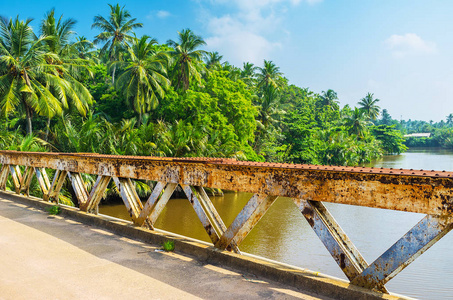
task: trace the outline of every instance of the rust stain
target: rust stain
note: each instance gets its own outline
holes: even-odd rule
[[[345,255],[346,254],[342,253],[340,255],[340,267],[341,269],[345,269],[346,268],[345,259]]]
[[[307,206],[302,210],[302,214],[303,214],[310,225],[312,227],[314,227],[315,223],[313,217],[314,219],[314,213],[313,209]]]
[[[427,170],[414,170],[356,167],[322,166],[303,164],[291,164],[247,162],[221,158],[180,158],[106,155],[91,153],[40,153],[32,152],[0,151],[0,161],[7,164],[56,169],[60,168],[73,172],[168,182],[246,192],[330,202],[440,215],[453,215],[453,172]]]

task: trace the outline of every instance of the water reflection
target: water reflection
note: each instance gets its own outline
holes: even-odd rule
[[[346,278],[291,200],[287,198],[279,198],[239,247],[243,251],[342,278]],[[369,263],[379,256],[421,219],[424,215],[418,214],[326,203],[327,207]],[[427,299],[453,299],[453,288],[450,283],[453,276],[453,237],[451,232],[387,284],[389,290],[410,296]],[[187,199],[171,199],[156,223],[156,227],[183,235],[206,241],[210,240]],[[415,149],[399,156],[387,156],[383,159],[374,163],[374,167],[429,169],[453,171],[453,152],[439,149]],[[228,227],[252,195],[245,193],[226,193],[224,197],[211,197],[213,204]],[[130,220],[124,205],[101,206],[100,213]]]

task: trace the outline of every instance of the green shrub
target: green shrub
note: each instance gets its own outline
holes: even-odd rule
[[[163,250],[167,252],[171,252],[174,251],[175,247],[175,242],[170,240],[166,240],[162,245],[163,246]]]
[[[50,215],[57,215],[61,213],[61,209],[58,205],[54,205],[46,209]]]

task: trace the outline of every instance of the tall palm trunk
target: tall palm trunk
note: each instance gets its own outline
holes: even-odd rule
[[[30,135],[32,134],[32,113],[30,108],[27,104],[26,107],[26,112],[27,128],[27,134]]]
[[[50,128],[50,122],[51,120],[49,116],[47,120],[47,124],[46,131],[45,140],[48,141],[48,137]]]
[[[258,154],[260,154],[263,143],[262,141],[263,135],[263,128],[262,130],[261,128],[257,130],[257,135],[255,137],[255,142],[253,147],[254,151]]]
[[[112,85],[114,85],[115,80],[116,66],[116,64],[113,69],[112,76]]]
[[[31,108],[27,105],[25,97],[27,96],[23,95],[22,96],[22,103],[25,109],[26,115],[26,125],[27,135],[31,135],[32,133],[32,113]]]

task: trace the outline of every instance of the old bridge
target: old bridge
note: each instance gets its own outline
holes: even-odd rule
[[[0,151],[0,190],[5,190],[8,182],[14,187],[15,193],[28,195],[32,178],[36,176],[44,200],[58,202],[60,192],[67,178],[71,183],[80,210],[92,214],[97,214],[97,209],[104,192],[112,180],[116,185],[135,226],[154,230],[154,224],[178,185],[180,185],[210,238],[215,248],[240,254],[240,244],[278,197],[290,197],[318,236],[353,286],[357,286],[384,294],[388,293],[385,284],[453,228],[453,173],[441,171],[366,168],[244,162],[228,159],[206,158],[175,158],[118,156],[78,153],[32,153],[8,151]],[[427,215],[371,264],[366,261],[326,208],[322,202],[329,202],[419,213]],[[249,201],[227,228],[211,202],[204,188],[212,188],[253,193]],[[146,203],[142,204],[135,190],[134,180],[153,181],[153,191]],[[97,179],[91,190],[87,190],[82,174],[96,175]]]

